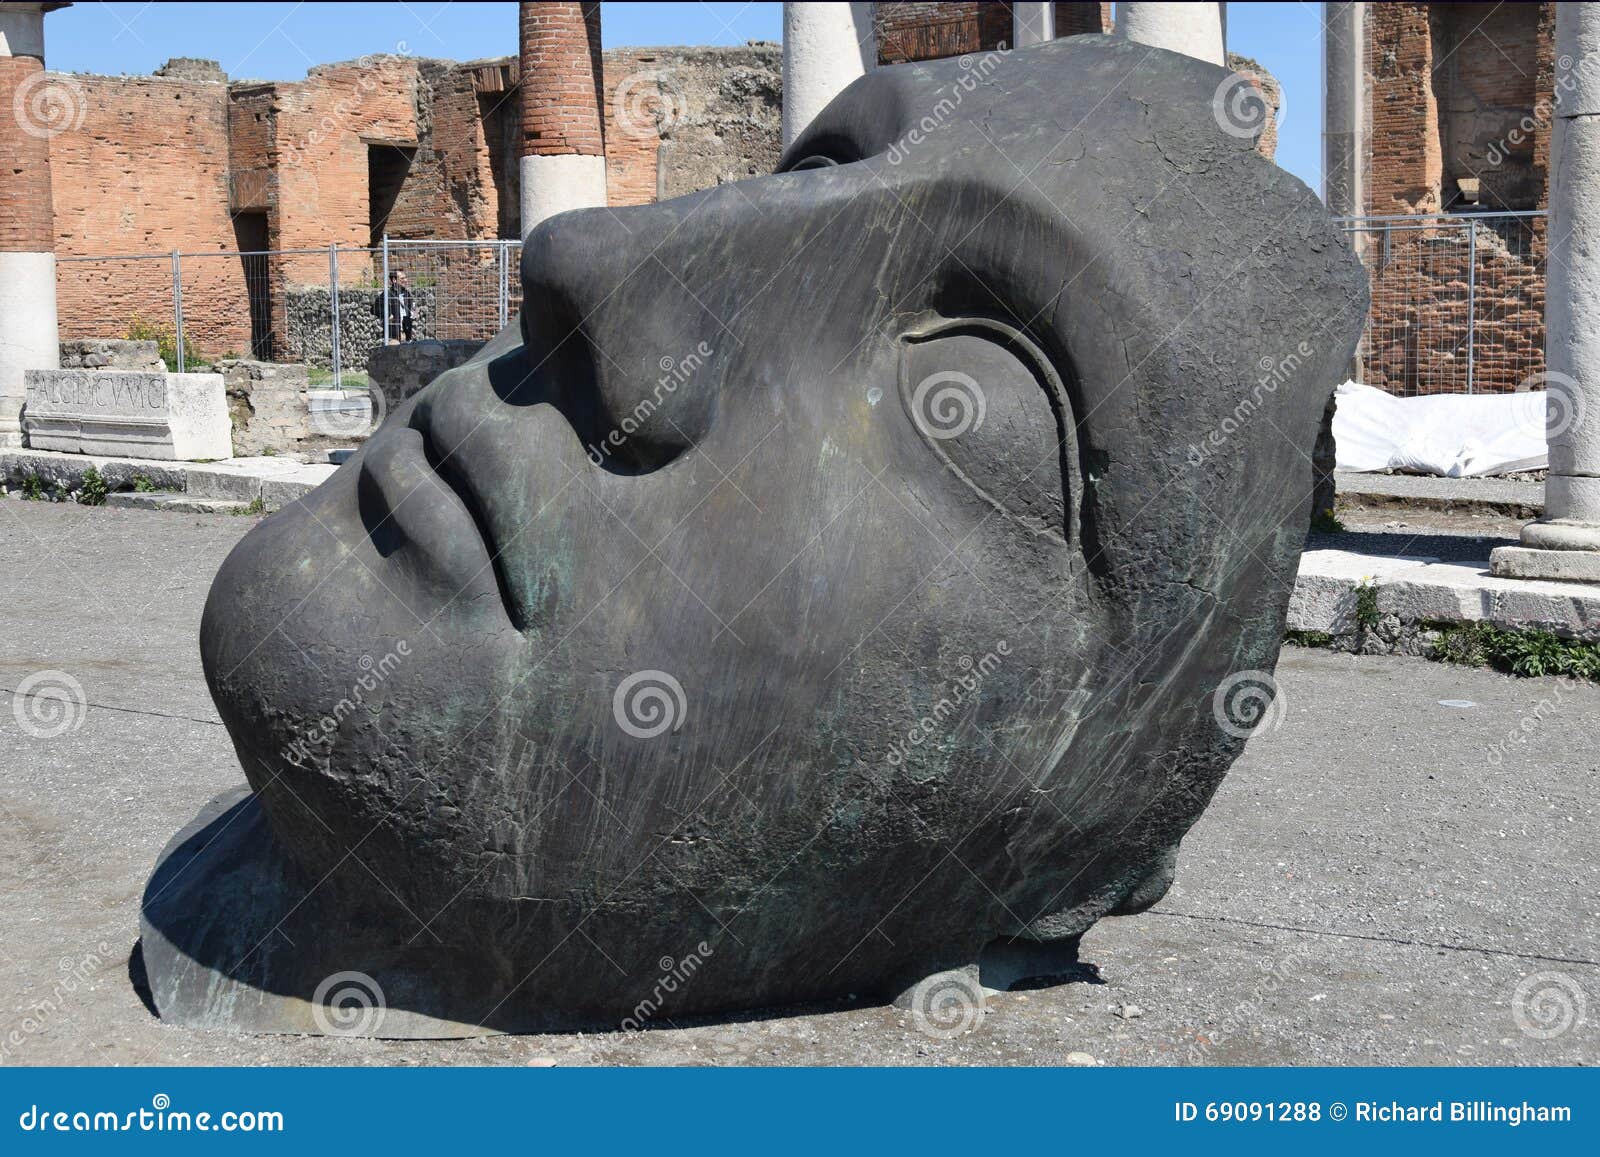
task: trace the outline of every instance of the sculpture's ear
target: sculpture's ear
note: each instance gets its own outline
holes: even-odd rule
[[[935,454],[964,482],[999,512],[1033,531],[1073,543],[1076,534],[1071,513],[1081,488],[1078,482],[1076,442],[1070,402],[1059,377],[1042,352],[1015,329],[990,319],[941,319],[919,326],[904,336],[900,361],[900,393],[906,413]]]

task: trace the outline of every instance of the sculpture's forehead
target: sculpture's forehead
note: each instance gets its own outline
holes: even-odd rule
[[[1020,51],[1004,51],[878,68],[852,84],[785,150],[784,166],[843,149],[858,158],[885,154],[891,163],[930,173],[957,173],[966,178],[1014,187],[1026,180],[1047,189],[1058,175],[1050,170],[1076,158],[1147,171],[1164,164],[1163,151],[1201,144],[1248,151],[1254,143],[1222,132],[1213,115],[1213,95],[1227,73],[1211,64],[1111,37],[1079,35]],[[1159,142],[1153,125],[1159,122],[1164,134]]]

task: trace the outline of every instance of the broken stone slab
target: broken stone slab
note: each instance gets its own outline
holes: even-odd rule
[[[153,372],[166,372],[166,366],[162,360],[157,342],[152,340],[96,339],[81,339],[60,342],[60,369],[108,369]]]
[[[236,453],[241,456],[294,452],[314,434],[309,425],[309,374],[305,365],[265,362],[248,359],[224,359],[216,362],[212,369],[223,376],[233,429],[232,438]]]
[[[367,390],[313,389],[308,391],[309,427],[313,434],[333,438],[361,439],[371,433],[374,425],[373,395]]]
[[[26,370],[27,400],[22,420],[29,448],[163,460],[226,459],[232,457],[231,430],[222,375],[94,369]]]
[[[387,409],[392,410],[447,371],[469,362],[487,344],[482,341],[454,340],[423,340],[375,346],[368,357],[368,376],[373,388],[382,394]]]

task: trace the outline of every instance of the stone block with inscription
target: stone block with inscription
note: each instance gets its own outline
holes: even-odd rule
[[[223,376],[215,374],[76,369],[26,371],[27,399],[22,421],[30,448],[161,460],[212,460],[232,457],[230,423]]]

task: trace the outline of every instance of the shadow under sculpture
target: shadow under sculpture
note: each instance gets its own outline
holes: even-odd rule
[[[1308,514],[1310,459],[1324,397],[1351,355],[1365,316],[1366,278],[1312,192],[1256,152],[1214,98],[1227,73],[1186,57],[1100,37],[1080,37],[987,58],[883,68],[849,86],[787,151],[779,173],[652,205],[563,213],[526,238],[521,322],[407,402],[327,484],[253,528],[220,569],[205,610],[200,641],[208,682],[253,790],[217,800],[164,853],[144,897],[143,949],[154,1005],[173,1023],[265,1031],[357,1031],[396,1037],[643,1023],[843,997],[887,999],[934,975],[983,966],[986,984],[1062,970],[1095,920],[1145,909],[1166,891],[1177,851],[1266,703]]]

